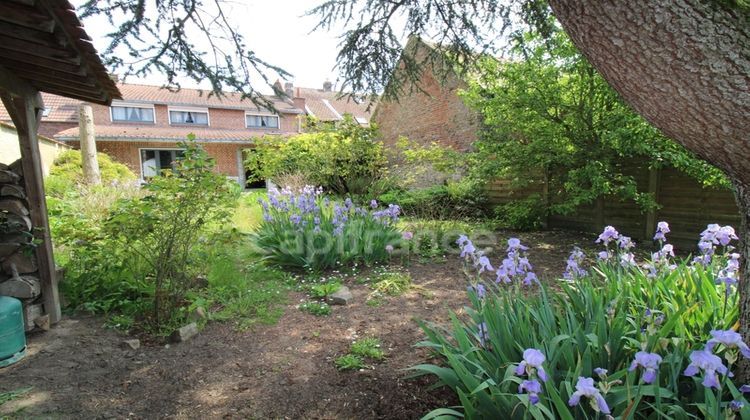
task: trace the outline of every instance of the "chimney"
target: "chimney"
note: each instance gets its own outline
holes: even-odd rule
[[[286,95],[290,98],[294,97],[293,84],[292,82],[285,82],[284,87],[284,91]]]
[[[331,80],[326,80],[323,84],[323,90],[327,92],[333,91],[332,90],[333,84],[329,81]]]
[[[296,90],[296,95],[294,95],[293,100],[294,106],[299,109],[303,111],[303,113],[306,113],[305,104],[306,106],[306,101],[304,97],[301,97],[300,93],[300,89],[299,86]]]

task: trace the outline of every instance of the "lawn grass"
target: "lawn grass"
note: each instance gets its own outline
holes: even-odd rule
[[[211,312],[210,319],[235,322],[240,329],[245,329],[257,324],[274,324],[283,313],[283,305],[287,300],[287,293],[290,289],[292,278],[287,273],[264,264],[257,255],[253,254],[245,240],[238,240],[216,246],[209,257],[209,266],[207,274],[208,285],[199,299]]]
[[[238,202],[238,206],[232,218],[232,222],[234,226],[239,232],[246,233],[252,232],[262,221],[262,208],[258,202],[258,198],[265,197],[265,189],[258,189],[243,192]]]

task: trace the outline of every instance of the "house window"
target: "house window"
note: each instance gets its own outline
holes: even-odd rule
[[[180,109],[170,108],[169,111],[170,124],[197,125],[202,125],[209,126],[209,115],[207,109]]]
[[[249,128],[279,128],[279,117],[274,115],[262,115],[246,114],[246,126]]]
[[[168,169],[172,169],[175,161],[184,155],[184,151],[180,149],[141,149],[141,169],[142,177],[144,180],[160,174],[162,170]]]
[[[154,110],[152,107],[122,106],[117,105],[115,106],[111,106],[111,116],[113,122],[141,122],[154,123]]]

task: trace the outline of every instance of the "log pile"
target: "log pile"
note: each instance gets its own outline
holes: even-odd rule
[[[26,331],[30,331],[36,327],[47,329],[49,324],[47,317],[44,313],[41,295],[41,284],[38,274],[38,267],[34,245],[34,227],[31,220],[23,182],[23,173],[20,160],[8,165],[0,164],[0,295],[15,297],[22,301]]]

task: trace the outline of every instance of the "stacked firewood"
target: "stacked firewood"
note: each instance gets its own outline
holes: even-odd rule
[[[34,237],[34,229],[30,215],[23,179],[23,173],[20,160],[8,165],[0,164],[0,295],[15,297],[22,301],[24,310],[24,317],[27,331],[39,327],[47,330],[49,323],[49,318],[44,313],[41,298],[41,285],[38,273],[38,267],[35,250]]]

